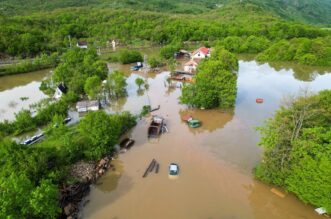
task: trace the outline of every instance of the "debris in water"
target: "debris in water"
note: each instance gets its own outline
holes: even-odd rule
[[[285,194],[275,188],[272,188],[270,191],[276,195],[282,198],[286,197],[285,196]]]

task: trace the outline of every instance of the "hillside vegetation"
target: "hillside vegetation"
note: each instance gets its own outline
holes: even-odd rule
[[[31,12],[50,11],[57,9],[72,7],[84,7],[116,9],[127,9],[129,8],[135,10],[161,12],[187,14],[200,14],[204,12],[209,12],[215,9],[238,4],[253,4],[263,9],[288,20],[313,24],[317,24],[327,26],[331,26],[331,1],[327,0],[276,0],[272,1],[266,0],[201,0],[197,1],[191,0],[169,0],[165,1],[161,0],[82,0],[55,0],[51,1],[43,0],[33,0],[29,1],[19,0],[2,0],[1,3],[0,13],[7,15],[31,14]]]
[[[225,48],[234,52],[260,53],[282,40],[289,41],[296,38],[313,41],[312,45],[318,45],[311,49],[307,49],[297,55],[291,60],[310,65],[329,65],[331,47],[330,42],[326,37],[330,37],[330,32],[324,29],[302,24],[287,22],[255,5],[251,4],[231,4],[201,15],[177,15],[154,12],[145,12],[133,10],[73,8],[57,10],[52,12],[43,12],[25,16],[0,16],[0,51],[12,56],[33,57],[42,53],[64,52],[70,45],[75,45],[76,41],[80,39],[87,40],[90,47],[105,46],[108,39],[117,39],[123,44],[130,44],[138,41],[159,44],[166,44],[187,41],[198,41],[221,42],[228,37],[238,37],[250,45],[239,51],[234,51],[230,48]],[[272,55],[273,51],[267,53],[262,57],[270,57],[272,61],[278,55]],[[268,62],[269,58],[261,58],[261,60]],[[323,52],[319,52],[318,48],[323,48]]]

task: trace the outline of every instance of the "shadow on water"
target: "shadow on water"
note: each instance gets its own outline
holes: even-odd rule
[[[224,128],[225,125],[233,119],[233,112],[223,112],[220,110],[210,110],[190,109],[186,109],[182,110],[182,108],[179,112],[180,118],[181,118],[186,115],[190,115],[191,116],[195,119],[197,119],[201,122],[201,126],[197,128],[192,128],[188,127],[188,128],[192,133],[197,134],[202,133],[206,131],[210,133],[214,132],[216,130]],[[185,123],[187,122],[183,121],[181,122]]]

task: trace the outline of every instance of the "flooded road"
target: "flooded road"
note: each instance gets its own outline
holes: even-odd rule
[[[121,100],[120,108],[116,109],[116,103],[107,110],[130,110],[136,113],[148,102],[153,106],[161,105],[160,109],[152,114],[164,116],[169,132],[152,141],[147,140],[147,128],[150,121],[150,117],[140,120],[135,128],[128,134],[137,142],[128,152],[119,155],[113,164],[117,167],[115,172],[110,171],[95,185],[87,199],[91,201],[85,206],[82,212],[83,218],[136,219],[167,219],[171,218],[186,219],[286,219],[308,219],[321,218],[314,212],[312,207],[304,204],[288,193],[284,199],[270,192],[271,187],[255,180],[252,174],[252,169],[260,160],[261,150],[257,145],[259,137],[255,130],[256,126],[261,125],[266,118],[270,117],[279,106],[283,97],[292,94],[297,94],[300,89],[308,87],[315,92],[324,89],[331,89],[331,73],[318,74],[312,70],[303,73],[306,80],[299,80],[296,73],[290,68],[275,68],[268,64],[259,65],[254,61],[241,61],[238,76],[238,93],[236,106],[233,112],[223,112],[219,110],[194,110],[180,104],[178,98],[182,91],[176,86],[169,87],[166,82],[167,72],[159,74],[149,74],[141,72],[132,74],[128,73],[128,97]],[[181,120],[181,115],[189,114],[202,121],[202,127],[195,129],[190,128]],[[148,79],[149,89],[139,96],[136,92],[137,87],[134,83],[135,77],[143,77]],[[141,177],[153,157],[161,164],[159,174],[151,173],[145,178]],[[168,166],[172,161],[180,165],[180,173],[177,179],[169,179],[168,174]],[[255,104],[255,98],[264,98],[265,102],[261,104]]]
[[[47,96],[40,91],[39,88],[42,80],[50,74],[50,69],[44,70],[28,73],[12,75],[0,77],[0,121],[7,120],[13,120],[15,117],[15,113],[18,113],[22,109],[28,109],[30,105],[36,103]]]

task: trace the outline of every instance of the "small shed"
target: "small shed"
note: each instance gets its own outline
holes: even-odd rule
[[[65,85],[63,84],[65,83],[60,83],[57,87],[56,89],[53,97],[55,98],[53,99],[57,99],[57,100],[61,98],[63,94],[65,94],[67,91],[67,89]]]
[[[77,47],[78,47],[82,49],[87,49],[88,47],[88,43],[85,41],[78,41],[77,43]]]
[[[79,113],[91,111],[97,111],[101,108],[100,107],[99,101],[95,100],[91,100],[93,101],[81,101],[77,102],[76,107],[76,108]]]
[[[184,71],[187,72],[192,73],[196,71],[199,64],[201,60],[202,59],[193,59],[184,64]]]

